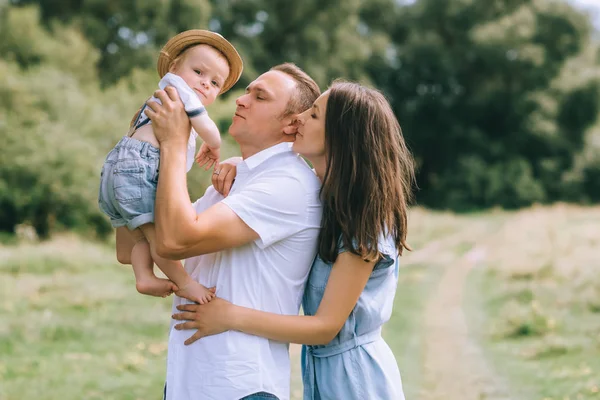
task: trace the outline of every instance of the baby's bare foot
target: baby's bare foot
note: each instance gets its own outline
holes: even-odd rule
[[[167,297],[178,289],[176,285],[172,281],[165,279],[158,278],[154,276],[146,279],[136,281],[136,288],[139,293],[159,297]]]
[[[195,281],[191,280],[179,290],[175,292],[177,296],[182,297],[200,304],[204,304],[208,302],[215,297],[214,292]]]

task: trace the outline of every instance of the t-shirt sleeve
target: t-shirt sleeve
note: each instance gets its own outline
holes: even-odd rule
[[[199,115],[205,112],[206,110],[198,96],[180,76],[168,72],[159,82],[159,88],[163,89],[168,86],[172,86],[176,88],[185,108],[187,115],[191,118]]]
[[[268,247],[277,242],[301,231],[308,226],[308,214],[310,203],[310,197],[299,180],[291,176],[287,176],[274,179],[259,179],[255,182],[250,183],[238,192],[231,194],[222,201],[231,208],[245,223],[259,235],[256,244],[262,249]]]

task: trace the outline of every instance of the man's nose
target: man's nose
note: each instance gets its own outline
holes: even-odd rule
[[[295,121],[296,125],[303,126],[305,122],[305,113],[302,113],[298,115]]]
[[[236,99],[236,105],[240,107],[246,107],[247,105],[247,94],[243,94],[245,95],[242,95]]]

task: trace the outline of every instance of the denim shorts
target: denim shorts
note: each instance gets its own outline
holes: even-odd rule
[[[107,156],[101,172],[98,201],[100,210],[109,216],[113,227],[119,227],[126,226],[131,230],[145,224],[154,222],[154,208],[157,186],[160,153],[159,149],[146,142],[141,141],[128,137],[123,137]]]

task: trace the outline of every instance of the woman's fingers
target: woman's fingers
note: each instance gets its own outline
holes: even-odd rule
[[[177,313],[172,315],[172,318],[176,320],[185,320],[190,321],[194,320],[195,316],[195,313],[193,312],[180,312],[182,313]]]
[[[226,174],[223,181],[223,188],[224,196],[227,196],[229,193],[233,184],[236,175],[235,171],[235,167],[229,168]]]
[[[198,331],[195,333],[183,343],[186,345],[189,345],[193,343],[204,336],[204,335],[201,334],[200,331]]]
[[[182,304],[175,307],[180,311],[186,311],[193,312],[197,311],[197,310],[199,306],[196,304]]]
[[[212,176],[212,182],[214,187],[216,191],[225,196],[228,194],[236,174],[236,167],[233,165],[225,163],[221,163],[216,166]]]

